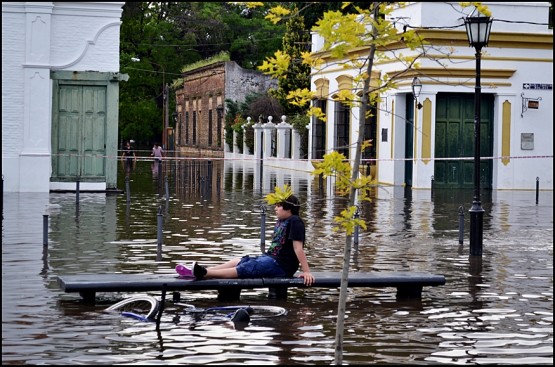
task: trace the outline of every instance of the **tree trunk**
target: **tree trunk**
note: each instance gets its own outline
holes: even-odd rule
[[[343,358],[343,346],[344,324],[346,309],[347,288],[351,253],[352,236],[347,234],[345,243],[343,265],[337,315],[335,346],[335,356],[334,365],[341,365]],[[351,179],[353,183],[358,178],[361,156],[361,147],[364,140],[364,128],[366,117],[366,112],[368,109],[368,96],[370,84],[370,78],[372,71],[376,46],[372,43],[369,51],[367,72],[368,78],[364,79],[363,93],[359,110],[359,122],[358,137]],[[357,193],[355,188],[352,185],[349,196],[349,207],[355,206]],[[379,3],[374,3],[374,7],[373,16],[374,20],[378,19],[379,11]],[[374,41],[378,35],[378,29],[373,26],[372,37]]]

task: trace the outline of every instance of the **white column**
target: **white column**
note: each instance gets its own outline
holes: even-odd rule
[[[295,128],[292,128],[291,133],[292,133],[291,144],[291,158],[294,159],[300,159],[301,142],[301,138],[299,133],[298,132]]]
[[[254,133],[254,157],[257,159],[262,159],[263,157],[263,128],[262,117],[260,117],[259,122],[253,125]]]
[[[290,138],[291,134],[292,126],[286,122],[286,117],[284,114],[281,118],[281,122],[276,126],[277,132],[277,158],[291,158],[288,156],[286,157],[286,153],[290,144]]]
[[[52,112],[51,108],[52,98],[52,85],[50,77],[50,54],[51,16],[54,6],[52,2],[45,3],[26,3],[26,22],[25,39],[26,43],[25,52],[24,77],[24,104],[22,112],[23,127],[23,138],[20,156],[19,185],[19,192],[48,192],[50,187],[51,165],[50,153]]]
[[[233,131],[233,143],[232,152],[235,154],[239,153],[239,149],[237,139],[237,132],[235,131]]]
[[[243,143],[242,141],[243,147],[243,154],[245,155],[250,154],[248,146],[246,142],[247,142],[247,129],[251,128],[250,127],[250,125],[251,117],[247,117],[247,124],[246,122],[243,126],[242,124],[243,134]]]
[[[263,157],[264,159],[270,157],[271,157],[272,134],[276,127],[275,126],[272,122],[273,117],[272,116],[268,116],[268,122],[263,125],[264,134],[263,141]]]

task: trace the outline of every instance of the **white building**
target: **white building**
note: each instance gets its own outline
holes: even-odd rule
[[[419,35],[430,43],[427,52],[428,58],[421,58],[419,68],[406,74],[398,83],[398,89],[389,91],[378,108],[377,118],[368,125],[368,137],[374,138],[375,150],[370,152],[369,170],[381,185],[408,185],[416,189],[436,187],[466,188],[473,185],[474,122],[474,97],[476,74],[475,48],[469,46],[463,19],[472,9],[468,7],[463,14],[458,3],[428,2],[413,2],[391,14],[393,18],[398,19],[400,29],[405,24],[417,29]],[[502,189],[535,189],[538,178],[542,189],[553,190],[553,29],[548,27],[549,2],[485,2],[492,13],[493,21],[489,45],[482,49],[481,68],[481,157],[488,157],[481,162],[481,188]],[[334,61],[322,50],[323,38],[313,33],[313,50],[327,61],[313,72],[311,89],[321,95],[314,103],[326,109],[327,123],[312,121],[310,128],[309,159],[320,159],[324,153],[336,150],[343,152],[349,159],[354,159],[358,133],[358,107],[348,108],[337,99],[337,92],[346,88],[353,88],[353,78],[359,72],[331,66]],[[391,75],[404,69],[403,65],[393,62],[381,63],[377,60],[373,72],[377,76]],[[414,101],[411,85],[414,77],[418,77],[423,85],[418,101]],[[398,53],[415,53],[407,49],[399,49]]]
[[[2,2],[2,165],[3,187],[5,192],[48,192],[52,190],[74,190],[78,180],[82,191],[115,189],[117,176],[117,142],[119,81],[126,79],[119,74],[119,45],[121,18],[123,2]]]

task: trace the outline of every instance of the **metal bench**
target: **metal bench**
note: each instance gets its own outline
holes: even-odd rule
[[[57,281],[61,289],[66,293],[79,292],[84,301],[94,303],[97,292],[138,292],[157,291],[214,290],[218,290],[218,300],[223,301],[239,300],[241,289],[269,288],[269,298],[286,299],[288,287],[307,288],[303,283],[303,279],[298,277],[286,278],[221,279],[190,280],[167,274],[119,274],[90,274],[58,276]],[[445,276],[419,272],[349,272],[348,287],[397,287],[397,299],[416,298],[421,298],[423,286],[436,286],[445,284]],[[341,284],[341,272],[312,272],[316,280],[310,288],[339,288]]]

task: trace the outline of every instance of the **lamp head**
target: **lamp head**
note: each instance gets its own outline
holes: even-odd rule
[[[464,19],[468,40],[470,46],[474,47],[478,51],[483,47],[488,45],[493,18],[484,16],[469,16]]]
[[[415,76],[413,79],[411,89],[412,87],[412,92],[414,96],[414,99],[417,100],[421,92],[422,88],[422,84],[418,77]]]

